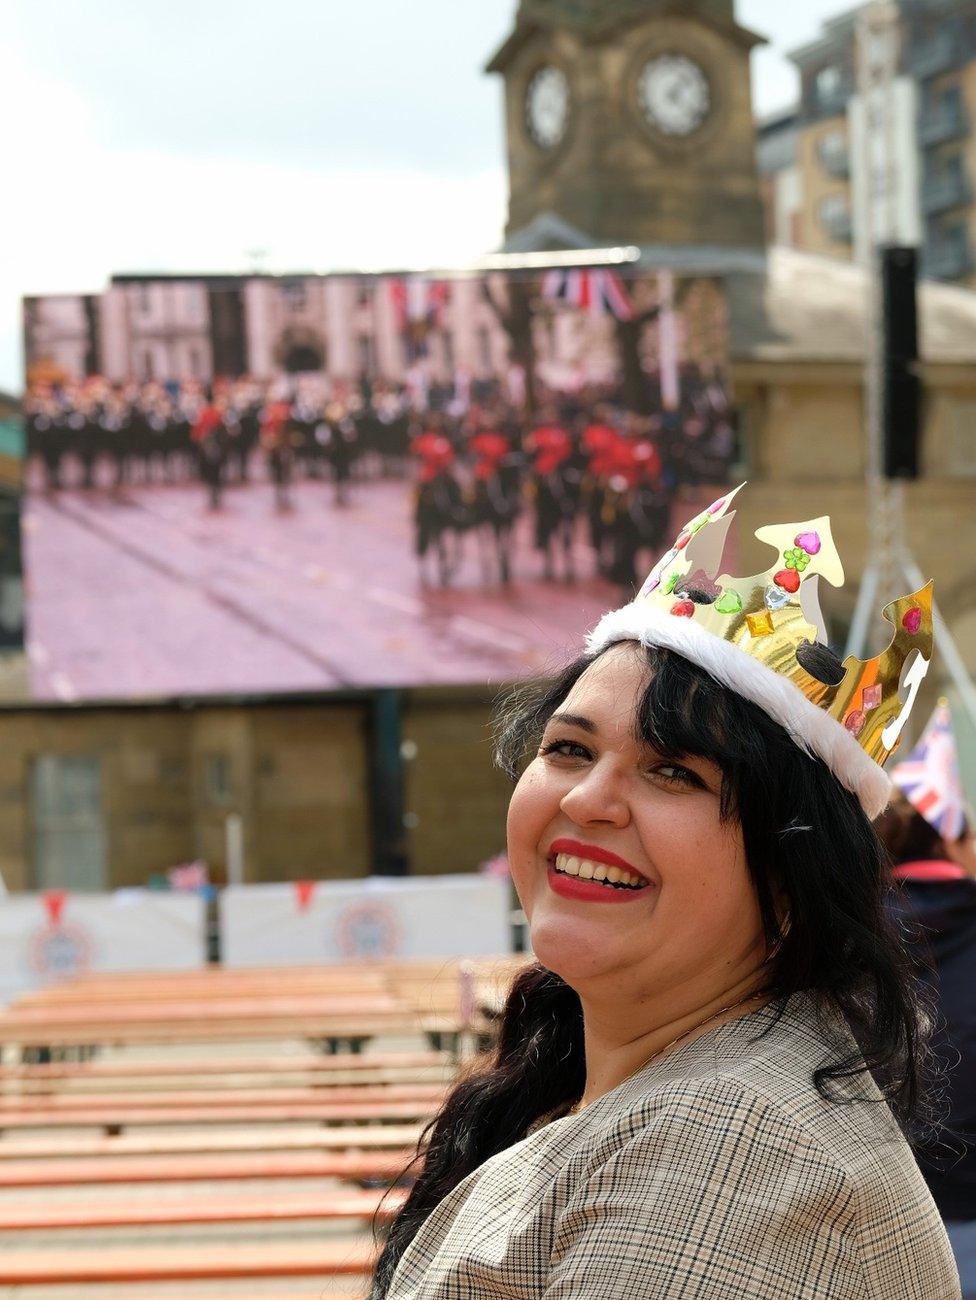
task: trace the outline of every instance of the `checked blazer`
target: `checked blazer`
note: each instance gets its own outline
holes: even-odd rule
[[[433,1212],[401,1258],[388,1295],[391,1300],[960,1300],[958,1276],[943,1226],[908,1146],[869,1076],[844,1087],[862,1100],[824,1101],[811,1083],[814,1069],[854,1047],[848,1026],[836,1010],[820,1011],[811,996],[799,994],[713,1029],[652,1063],[577,1114],[551,1121],[472,1172]]]

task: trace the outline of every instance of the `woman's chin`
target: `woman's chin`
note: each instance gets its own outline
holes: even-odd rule
[[[607,934],[596,935],[592,926],[583,921],[551,916],[532,920],[529,934],[532,951],[539,962],[574,987],[582,980],[598,975],[614,965],[614,953],[606,942]]]

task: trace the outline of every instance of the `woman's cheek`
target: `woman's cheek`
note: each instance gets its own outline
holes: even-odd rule
[[[545,772],[538,758],[524,772],[511,798],[507,821],[508,853],[513,882],[524,910],[529,911],[538,882],[539,865],[538,858],[540,841],[554,813],[545,794]]]

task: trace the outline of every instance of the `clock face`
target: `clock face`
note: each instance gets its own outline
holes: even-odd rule
[[[565,135],[569,116],[570,99],[568,78],[561,69],[552,65],[546,65],[537,70],[532,77],[527,88],[525,104],[526,124],[532,140],[541,148],[551,149],[558,145]]]
[[[639,76],[638,91],[640,105],[649,124],[664,135],[678,138],[690,136],[703,124],[711,109],[711,88],[706,75],[698,65],[685,55],[669,53],[654,57],[645,65]]]

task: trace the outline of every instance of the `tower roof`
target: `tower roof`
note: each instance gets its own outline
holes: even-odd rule
[[[503,72],[523,44],[538,31],[557,28],[576,30],[583,39],[601,40],[621,28],[652,17],[672,16],[696,19],[726,33],[739,43],[749,47],[765,42],[763,38],[735,21],[734,0],[520,0],[514,31],[496,52],[485,68],[490,72]]]

